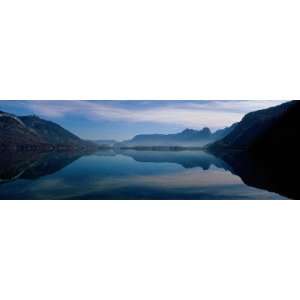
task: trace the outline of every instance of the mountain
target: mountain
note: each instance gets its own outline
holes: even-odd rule
[[[18,117],[18,116],[0,111],[0,149],[40,149],[44,150],[61,149],[75,149],[97,147],[94,143],[82,140],[78,137],[54,122],[44,120],[36,116],[28,116]]]
[[[236,150],[254,152],[260,153],[264,152],[270,155],[282,151],[294,151],[299,148],[298,144],[300,124],[299,120],[300,112],[300,101],[292,101],[273,107],[249,113],[241,120],[229,134],[222,139],[208,146],[209,150],[217,151],[224,150]]]
[[[173,134],[152,134],[136,135],[133,139],[122,142],[115,145],[120,148],[125,147],[174,147],[178,146],[183,147],[200,147],[210,142],[216,141],[216,140],[225,136],[231,132],[237,124],[233,124],[232,126],[219,130],[214,133],[212,133],[210,129],[206,127],[201,130],[186,129],[179,133]]]
[[[225,129],[221,129],[217,130],[214,134],[213,132],[213,140],[215,141],[219,140],[223,138],[233,131],[234,129],[238,124],[239,123],[233,123],[231,126],[227,127],[223,128]]]
[[[6,148],[29,147],[33,145],[40,146],[38,147],[46,146],[44,141],[39,137],[37,133],[33,131],[24,124],[17,116],[7,113],[0,111],[0,149]]]

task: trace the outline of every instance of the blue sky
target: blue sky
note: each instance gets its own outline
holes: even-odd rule
[[[45,119],[53,121],[57,123],[81,137],[88,139],[112,139],[121,140],[131,138],[136,134],[159,133],[175,133],[187,128],[200,129],[206,126],[214,130],[229,126],[233,123],[241,120],[244,115],[249,112],[280,104],[286,101],[228,101],[216,101],[212,100],[208,101],[191,101],[187,100],[181,101],[172,100],[168,101],[74,101],[69,100],[65,101],[27,101],[16,100],[12,101],[0,101],[0,110],[19,115],[35,114]]]

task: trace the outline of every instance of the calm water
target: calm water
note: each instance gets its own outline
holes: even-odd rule
[[[31,153],[1,153],[0,182],[0,199],[285,199],[278,194],[246,185],[239,176],[233,174],[230,166],[220,159],[210,154],[200,151],[140,151],[130,150],[118,151],[108,150],[91,154],[73,153],[49,153],[45,154]]]

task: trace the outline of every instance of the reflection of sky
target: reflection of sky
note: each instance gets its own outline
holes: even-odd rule
[[[249,112],[279,104],[284,101],[190,101],[185,101],[0,101],[0,110],[20,115],[36,114],[46,119],[54,121],[82,137],[92,139],[114,139],[121,140],[130,138],[137,134],[154,133],[173,133],[178,132],[188,127],[196,129],[200,129],[204,127],[209,127],[213,130],[223,128],[241,120],[244,115]]]
[[[206,171],[198,167],[190,169],[185,169],[180,165],[173,163],[155,163],[147,162],[145,163],[137,162],[131,158],[119,155],[114,157],[104,157],[92,155],[80,159],[56,173],[33,181],[29,180],[20,180],[0,186],[0,198],[11,195],[16,195],[20,198],[47,199],[62,199],[69,198],[92,199],[130,198],[161,199],[174,199],[178,198],[185,199],[273,199],[280,198],[278,195],[247,186],[242,182],[240,178],[232,174],[228,171],[214,167]]]

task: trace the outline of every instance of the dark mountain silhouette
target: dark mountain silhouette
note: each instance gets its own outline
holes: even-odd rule
[[[70,144],[75,143],[80,143],[81,139],[75,135],[53,122],[44,120],[36,116],[24,116],[19,118],[25,125],[33,131],[37,133],[39,137],[40,137],[45,141],[50,144],[59,144],[66,143]]]
[[[161,146],[166,147],[173,147],[177,146],[182,147],[200,147],[210,142],[216,141],[217,139],[222,138],[231,132],[237,124],[233,124],[232,126],[219,130],[214,133],[212,133],[210,129],[206,127],[201,130],[186,129],[179,133],[173,134],[152,134],[136,135],[133,139],[118,143],[114,146],[121,147],[157,147]]]
[[[50,150],[55,149],[74,149],[96,147],[94,143],[82,140],[78,137],[54,122],[44,120],[36,116],[27,116],[19,117],[15,115],[3,112],[0,112],[0,149],[25,149],[29,150],[38,149]]]
[[[42,146],[46,146],[44,141],[39,137],[37,133],[28,128],[17,116],[7,113],[0,111],[0,148],[5,148],[28,147],[35,145],[40,147]]]
[[[300,101],[291,101],[281,105],[249,113],[244,117],[226,137],[208,146],[208,149],[213,150],[235,149],[240,150],[254,152],[268,152],[269,154],[283,150],[294,151],[295,148],[298,148],[299,127],[300,105]]]
[[[231,126],[227,127],[226,127],[223,129],[218,130],[214,133],[212,135],[214,141],[215,141],[219,140],[223,138],[232,132],[238,124],[239,123],[233,123]]]

